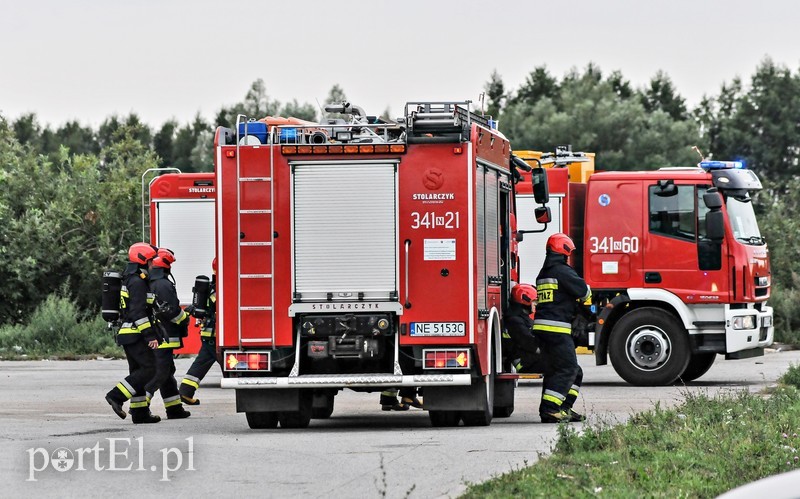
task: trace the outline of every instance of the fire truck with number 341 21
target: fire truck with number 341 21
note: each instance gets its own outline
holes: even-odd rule
[[[235,389],[237,412],[245,412],[250,428],[306,427],[312,417],[325,418],[332,413],[336,394],[344,388],[370,392],[402,387],[421,387],[433,426],[482,425],[512,413],[515,382],[502,355],[502,315],[516,272],[514,217],[534,214],[516,214],[515,181],[527,164],[513,158],[509,141],[495,130],[491,121],[470,112],[468,102],[408,102],[403,118],[391,123],[365,114],[361,108],[345,103],[326,106],[326,111],[349,117],[316,124],[292,118],[266,118],[257,122],[240,115],[235,129],[220,127],[215,133],[217,293],[217,338],[223,369],[222,387]],[[540,200],[546,192],[545,169],[537,168],[531,174]]]

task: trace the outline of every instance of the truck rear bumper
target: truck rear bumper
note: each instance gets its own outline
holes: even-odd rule
[[[220,388],[247,389],[315,388],[381,387],[426,386],[463,386],[471,384],[471,374],[429,374],[407,375],[379,374],[327,375],[305,375],[290,377],[254,377],[222,378]]]

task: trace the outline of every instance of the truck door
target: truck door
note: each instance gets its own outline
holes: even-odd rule
[[[724,245],[714,245],[705,236],[705,216],[708,211],[703,202],[702,196],[708,186],[661,184],[648,185],[648,223],[644,251],[644,286],[669,290],[686,302],[716,302],[723,303],[728,300],[727,260]]]

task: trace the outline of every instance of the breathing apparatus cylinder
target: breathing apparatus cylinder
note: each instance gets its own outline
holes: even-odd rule
[[[102,318],[108,322],[114,322],[120,319],[121,312],[120,312],[122,277],[120,273],[115,271],[106,271],[103,273],[102,286]]]
[[[194,287],[192,288],[193,294],[192,302],[193,314],[195,317],[202,318],[207,315],[207,306],[210,295],[210,278],[204,275],[200,275],[196,277]]]

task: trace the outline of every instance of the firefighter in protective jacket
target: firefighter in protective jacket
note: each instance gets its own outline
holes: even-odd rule
[[[539,342],[533,332],[533,321],[530,316],[533,312],[533,308],[537,298],[537,290],[529,284],[517,284],[512,288],[509,306],[504,315],[505,330],[504,337],[510,340],[508,347],[509,358],[518,372],[534,372],[539,363],[538,359],[540,355]],[[504,346],[504,354],[506,351],[506,346]]]
[[[533,330],[539,340],[547,362],[544,374],[542,397],[539,410],[542,422],[582,421],[586,418],[572,410],[582,382],[583,373],[577,361],[574,341],[572,337],[572,324],[576,315],[576,301],[584,301],[591,296],[590,288],[586,283],[567,262],[567,258],[575,249],[575,243],[564,233],[558,233],[550,236],[547,242],[546,256],[545,261],[536,281],[538,300]]]
[[[201,347],[198,355],[188,370],[181,383],[179,390],[183,403],[190,405],[197,405],[201,402],[194,396],[200,382],[208,372],[217,359],[216,350],[215,322],[216,318],[216,295],[215,291],[217,267],[217,257],[212,262],[212,277],[207,302],[202,313],[192,308],[187,310],[190,314],[203,321],[201,331]]]
[[[156,371],[154,376],[145,387],[146,395],[149,402],[156,390],[160,390],[168,419],[179,419],[189,417],[190,413],[183,408],[174,374],[176,370],[173,358],[173,350],[182,347],[182,338],[186,336],[190,317],[181,307],[175,286],[170,279],[170,271],[171,265],[175,260],[174,254],[168,249],[160,248],[156,257],[153,261],[150,277],[150,290],[154,294],[155,302],[154,310],[157,326],[162,333],[163,341],[155,351]]]
[[[147,268],[156,255],[157,249],[149,244],[142,242],[131,246],[128,251],[129,261],[122,275],[122,286],[120,294],[121,325],[116,338],[118,344],[122,346],[125,352],[129,367],[129,375],[106,394],[106,400],[118,416],[123,419],[128,416],[121,406],[129,399],[131,418],[134,424],[159,422],[160,418],[151,414],[145,393],[145,384],[155,375],[155,358],[152,350],[158,345],[157,335],[152,322],[152,296],[149,292],[147,280],[148,276]]]

